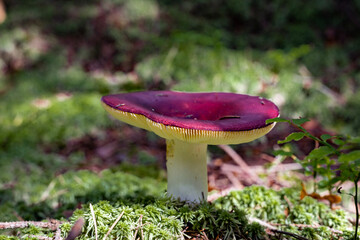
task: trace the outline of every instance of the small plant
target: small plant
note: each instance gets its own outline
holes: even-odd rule
[[[359,223],[359,208],[358,203],[359,205],[358,198],[358,184],[360,180],[360,173],[359,173],[356,178],[353,182],[355,187],[355,192],[354,194],[348,193],[347,194],[353,197],[354,202],[356,211],[355,229],[355,234],[354,238],[355,240],[357,239]],[[342,194],[341,190],[341,186],[338,190],[338,193]]]
[[[359,217],[357,201],[358,196],[357,189],[357,184],[360,178],[360,137],[340,136],[332,136],[328,134],[324,134],[319,137],[314,136],[301,125],[310,120],[304,118],[296,119],[290,119],[276,118],[267,120],[267,123],[280,122],[285,122],[299,130],[290,134],[283,140],[278,141],[279,144],[284,144],[288,143],[292,141],[298,141],[304,138],[312,139],[315,143],[314,149],[302,160],[301,160],[295,155],[293,151],[289,151],[286,145],[280,150],[276,151],[276,155],[290,156],[297,162],[302,165],[307,175],[312,175],[314,182],[313,193],[308,194],[303,186],[302,197],[309,196],[318,199],[324,199],[329,201],[331,208],[334,203],[341,203],[341,197],[335,193],[337,189],[339,194],[340,192],[341,186],[344,182],[349,181],[353,182],[355,187],[355,194],[353,195],[356,209],[356,219],[355,240],[357,237],[358,221]],[[329,191],[329,195],[321,196],[317,193],[318,189],[325,189]]]

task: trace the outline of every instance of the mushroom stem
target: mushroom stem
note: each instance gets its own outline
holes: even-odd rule
[[[208,185],[207,180],[207,144],[189,143],[178,140],[166,140],[167,146],[167,165],[168,185],[167,189],[168,195],[181,200],[196,203],[207,200]]]

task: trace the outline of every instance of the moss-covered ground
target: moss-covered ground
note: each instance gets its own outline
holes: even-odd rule
[[[64,221],[60,227],[62,236],[66,237],[77,219],[82,218],[86,221],[79,239],[102,239],[106,235],[111,239],[183,239],[189,237],[207,237],[211,239],[266,239],[265,227],[257,222],[262,221],[287,231],[312,239],[325,239],[335,234],[338,238],[348,239],[352,234],[352,226],[348,220],[348,214],[342,210],[331,210],[328,205],[308,197],[300,201],[300,189],[288,188],[277,191],[260,186],[254,186],[246,188],[241,191],[233,191],[227,195],[219,198],[211,203],[204,203],[198,206],[194,206],[169,199],[165,195],[165,181],[163,177],[153,179],[153,172],[146,175],[142,169],[132,168],[131,174],[120,168],[109,170],[105,170],[97,174],[86,170],[74,172],[68,172],[53,179],[49,185],[39,184],[32,184],[34,196],[28,196],[28,203],[14,198],[1,206],[1,216],[4,221],[17,221],[19,212],[24,219],[40,219],[52,218]],[[55,234],[48,230],[35,227],[28,229],[15,231],[16,235],[26,238],[28,236],[40,237]],[[63,218],[65,211],[71,209],[77,209],[68,220]],[[272,237],[277,240],[279,235],[274,233]],[[115,227],[109,230],[116,221]]]

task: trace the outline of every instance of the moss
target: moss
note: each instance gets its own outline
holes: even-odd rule
[[[17,221],[19,215],[26,220],[42,220],[48,218],[60,218],[64,216],[64,212],[73,210],[77,207],[90,201],[97,202],[101,200],[107,200],[113,202],[121,201],[148,202],[163,195],[166,187],[163,171],[150,166],[150,171],[146,174],[143,168],[138,169],[136,167],[128,165],[123,168],[120,166],[113,169],[107,169],[97,174],[87,170],[77,171],[70,171],[53,179],[49,179],[45,176],[40,174],[28,176],[24,175],[20,175],[16,186],[12,190],[0,190],[0,221]],[[138,177],[132,173],[139,173],[143,177]],[[156,179],[148,177],[158,176]]]
[[[340,210],[332,211],[328,206],[313,199],[306,198],[301,202],[298,197],[297,189],[287,189],[279,192],[259,186],[252,186],[240,191],[235,191],[224,197],[218,199],[214,204],[204,203],[198,206],[192,206],[163,197],[157,198],[144,202],[136,203],[128,201],[113,203],[103,201],[93,205],[98,227],[98,236],[103,237],[116,219],[123,211],[123,215],[112,234],[116,236],[125,236],[130,239],[134,237],[135,233],[140,233],[138,228],[140,219],[143,224],[141,228],[144,239],[181,239],[186,236],[196,236],[204,234],[211,239],[265,239],[266,234],[263,227],[257,223],[250,223],[247,217],[251,216],[267,222],[283,224],[279,229],[292,232],[310,239],[326,239],[334,234],[333,229],[344,231],[344,237],[351,231],[351,226],[347,219],[345,212]],[[72,223],[80,217],[85,217],[86,223],[81,239],[88,239],[95,236],[93,219],[89,207],[85,206],[84,208],[75,212],[72,218]],[[305,227],[301,229],[295,226],[297,224],[322,225],[318,228]],[[288,209],[288,203],[294,204],[292,209]],[[284,193],[288,193],[286,200]],[[63,229],[64,236],[67,230]],[[185,228],[186,232],[182,234]]]
[[[293,188],[285,188],[278,192],[261,186],[253,186],[240,191],[235,191],[226,196],[219,199],[215,202],[218,208],[224,208],[230,210],[241,209],[248,213],[248,215],[268,222],[282,224],[279,228],[285,231],[292,232],[310,239],[328,239],[325,237],[334,234],[330,229],[336,229],[344,232],[344,234],[352,230],[352,226],[348,220],[347,215],[343,210],[331,210],[329,206],[314,199],[309,197],[300,200],[300,190]],[[301,229],[295,226],[298,224],[313,226],[323,226],[319,228],[307,228]]]
[[[197,207],[192,206],[166,198],[160,198],[149,204],[140,204],[126,203],[110,204],[109,202],[103,201],[93,205],[98,232],[98,237],[101,238],[108,232],[111,225],[115,222],[116,218],[122,214],[121,219],[112,231],[111,236],[121,239],[132,239],[141,232],[142,239],[182,239],[186,236],[196,235],[203,233],[211,239],[219,237],[223,239],[242,239],[243,235],[256,236],[259,238],[264,235],[264,231],[262,227],[256,224],[248,224],[245,213],[237,210],[230,212],[222,209],[218,209],[213,205],[205,203]],[[94,221],[89,206],[87,206],[82,209],[75,212],[72,218],[72,222],[81,217],[85,218],[86,224],[80,239],[89,239],[95,237],[95,228]],[[64,236],[69,227],[68,222],[63,229]],[[186,227],[186,233],[183,232]]]
[[[1,207],[6,212],[11,213],[14,209],[22,213],[27,211],[28,216],[35,215],[45,218],[51,215],[52,205],[61,202],[64,208],[56,209],[60,211],[73,208],[76,203],[82,202],[82,208],[75,211],[69,222],[65,222],[61,227],[62,235],[66,236],[74,222],[82,216],[85,220],[85,225],[80,239],[92,239],[95,235],[94,221],[88,204],[92,201],[98,229],[98,237],[103,238],[119,215],[123,214],[120,220],[110,234],[112,238],[125,239],[133,239],[136,234],[144,239],[181,239],[187,236],[197,237],[205,234],[210,239],[264,239],[266,235],[264,228],[257,223],[248,222],[249,217],[255,217],[263,221],[280,224],[277,228],[312,239],[326,239],[334,233],[331,229],[343,231],[342,237],[350,239],[352,235],[352,225],[348,222],[346,213],[341,210],[332,210],[326,205],[308,197],[301,201],[299,199],[299,190],[289,188],[278,191],[259,186],[248,187],[241,191],[233,191],[228,195],[220,198],[213,203],[204,203],[197,206],[193,206],[164,197],[164,192],[156,187],[156,183],[147,178],[143,179],[121,172],[114,172],[107,170],[98,175],[88,171],[72,172],[59,176],[54,182],[53,189],[49,192],[50,196],[54,196],[63,189],[68,189],[69,191],[60,196],[47,199],[46,201],[36,205],[29,205],[17,203],[12,204],[8,202]],[[21,235],[32,234],[49,235],[54,234],[35,228],[20,232]],[[319,228],[300,228],[295,224],[321,225]],[[93,200],[95,199],[108,199],[107,201]]]
[[[277,191],[260,186],[252,186],[239,191],[234,191],[210,204],[205,203],[195,207],[164,197],[166,188],[164,175],[154,168],[146,173],[145,169],[125,165],[95,173],[85,170],[75,172],[71,171],[61,175],[50,181],[31,181],[31,185],[25,183],[11,191],[3,190],[0,199],[2,201],[0,217],[3,221],[17,220],[16,213],[27,220],[39,220],[51,217],[60,218],[64,212],[80,207],[74,214],[69,222],[64,223],[61,228],[63,235],[70,231],[71,226],[77,218],[84,217],[86,221],[82,239],[94,237],[94,225],[88,203],[93,203],[98,225],[99,236],[104,236],[118,216],[124,211],[123,215],[113,232],[113,237],[122,236],[133,238],[135,233],[144,235],[144,239],[173,239],[204,234],[210,238],[237,239],[242,239],[246,236],[251,236],[251,239],[262,239],[265,235],[264,229],[256,223],[249,223],[248,217],[254,217],[266,222],[282,224],[277,228],[304,236],[311,236],[311,239],[323,238],[332,233],[330,228],[344,231],[344,236],[352,230],[345,212],[340,210],[333,211],[326,205],[308,197],[300,201],[300,190],[295,188],[287,188]],[[323,227],[312,229],[299,229],[295,224],[319,225]]]
[[[218,207],[226,209],[230,211],[235,209],[239,209],[243,210],[248,214],[257,218],[261,219],[265,221],[271,221],[278,222],[284,219],[284,206],[281,200],[281,196],[275,191],[261,186],[251,186],[253,187],[246,188],[242,191],[235,191],[228,193],[230,194],[217,200],[215,203]]]
[[[154,204],[146,206],[138,204],[126,205],[121,205],[117,204],[113,205],[106,201],[102,201],[93,205],[94,212],[96,219],[96,224],[94,221],[89,206],[75,212],[72,218],[74,220],[80,217],[84,217],[86,224],[83,233],[79,239],[90,239],[95,237],[95,224],[97,225],[98,237],[102,238],[106,235],[110,228],[117,218],[121,215],[121,219],[120,220],[110,233],[109,237],[119,239],[134,239],[135,235],[139,236],[143,235],[145,239],[176,239],[181,238],[183,225],[182,222],[175,218],[175,216],[168,215],[165,207]]]
[[[0,240],[18,240],[19,238],[14,236],[10,236],[0,235]]]

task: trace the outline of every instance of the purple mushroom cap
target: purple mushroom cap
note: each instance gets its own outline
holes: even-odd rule
[[[264,98],[240,94],[219,92],[199,93],[191,93],[168,91],[147,91],[143,92],[139,92],[116,94],[102,97],[102,102],[115,110],[142,115],[155,122],[170,126],[189,129],[216,131],[245,131],[262,128],[267,126],[266,121],[268,119],[278,117],[279,113],[278,107],[270,101]]]

